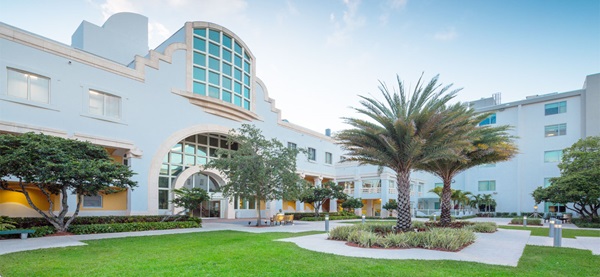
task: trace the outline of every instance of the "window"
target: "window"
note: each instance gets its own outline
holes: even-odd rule
[[[435,182],[434,187],[443,187],[443,183],[436,183]]]
[[[566,135],[566,123],[562,123],[564,124],[558,124],[545,126],[545,137],[549,137]]]
[[[566,101],[561,101],[563,102],[559,102],[547,104],[545,106],[545,115],[551,115],[563,113],[566,113],[567,110]]]
[[[88,208],[102,208],[102,197],[101,195],[98,195],[94,196],[84,196],[83,199],[83,207]]]
[[[297,145],[296,144],[292,142],[288,142],[288,148],[293,149],[297,149]]]
[[[316,161],[316,150],[313,148],[308,148],[308,159],[311,161]]]
[[[486,181],[479,181],[478,186],[478,191],[495,191],[496,189],[496,187],[495,180],[490,180]]]
[[[548,163],[555,162],[560,162],[562,158],[562,150],[555,150],[553,151],[545,151],[544,154],[544,162]]]
[[[89,90],[89,110],[90,114],[108,117],[116,119],[121,119],[121,99],[120,97],[93,90]]]
[[[328,164],[332,164],[332,153],[326,152],[325,155],[325,163]]]
[[[496,124],[496,113],[492,113],[485,119],[479,123],[479,126],[489,125],[492,124]]]
[[[7,70],[8,74],[7,85],[8,83],[7,91],[8,95],[42,103],[49,103],[49,87],[50,79],[39,75],[8,68]]]

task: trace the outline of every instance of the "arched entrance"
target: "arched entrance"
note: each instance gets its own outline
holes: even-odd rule
[[[218,181],[214,178],[208,175],[201,172],[199,172],[192,175],[186,179],[183,187],[190,189],[195,188],[199,188],[203,189],[208,192],[211,197],[210,200],[203,203],[201,209],[199,208],[192,211],[192,215],[196,217],[211,218],[221,218],[223,205],[221,203],[223,199],[220,193],[220,186]]]

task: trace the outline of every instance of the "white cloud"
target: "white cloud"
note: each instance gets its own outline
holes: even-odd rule
[[[366,21],[365,17],[360,15],[358,12],[358,9],[360,4],[360,0],[343,0],[346,7],[343,13],[342,19],[341,21],[337,20],[333,13],[330,15],[330,19],[334,24],[335,31],[327,38],[327,45],[341,45],[348,41],[351,37],[352,32],[357,29],[365,25]]]
[[[388,3],[389,7],[393,9],[397,9],[404,8],[407,4],[408,0],[389,0]]]
[[[149,44],[152,45],[157,45],[167,39],[172,33],[164,25],[158,22],[149,21],[148,26],[148,34]]]
[[[455,40],[458,35],[454,27],[451,27],[443,31],[438,32],[434,34],[434,40],[445,41]]]
[[[105,0],[107,1],[101,4],[100,3],[100,7],[102,14],[104,20],[108,19],[110,16],[116,13],[123,12],[136,12],[138,11],[134,6],[129,0]]]

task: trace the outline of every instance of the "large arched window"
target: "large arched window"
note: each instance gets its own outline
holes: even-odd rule
[[[226,136],[217,134],[199,134],[197,135],[192,135],[172,146],[170,150],[164,157],[159,174],[158,203],[160,210],[166,210],[170,209],[170,202],[172,199],[172,189],[174,188],[175,180],[183,171],[191,167],[206,164],[209,160],[217,157],[216,152],[219,148],[237,150],[237,142],[229,146]],[[218,184],[214,179],[206,177],[204,180],[199,176],[191,178],[186,181],[186,185],[190,182],[194,187],[196,181],[199,186],[202,182],[211,186],[203,188],[210,192],[214,192],[218,190]]]

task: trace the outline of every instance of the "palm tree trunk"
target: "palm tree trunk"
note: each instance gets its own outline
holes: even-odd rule
[[[398,193],[397,200],[397,222],[396,226],[397,230],[407,231],[410,230],[412,224],[411,222],[410,199],[410,171],[402,172],[398,171],[400,172],[396,172],[397,176],[397,189]]]
[[[441,202],[441,207],[440,224],[444,226],[446,226],[450,224],[451,220],[451,212],[450,214],[451,206],[451,197],[452,193],[451,188],[451,178],[449,178],[445,177],[444,179],[443,177],[443,186]]]

